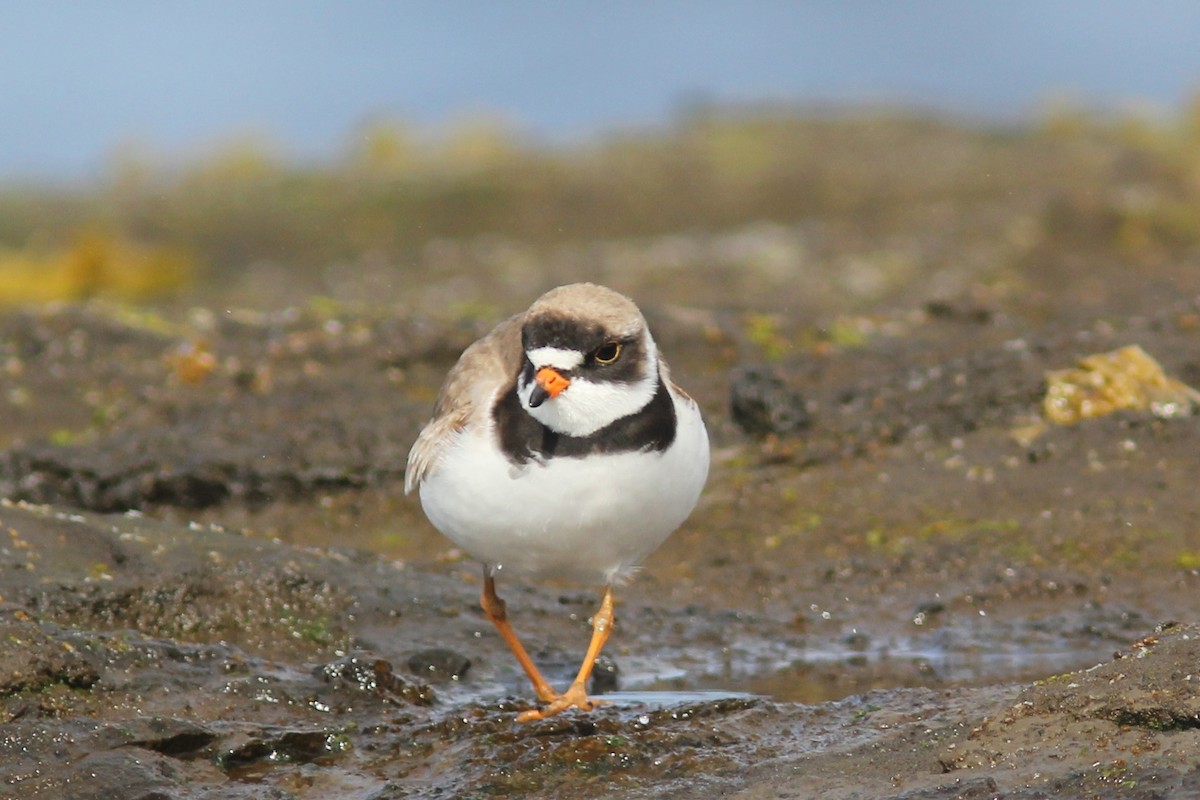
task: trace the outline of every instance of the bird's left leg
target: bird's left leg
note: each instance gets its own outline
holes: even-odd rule
[[[578,708],[588,712],[604,702],[587,697],[586,685],[595,667],[595,663],[611,633],[614,621],[614,602],[612,586],[607,586],[599,609],[592,619],[593,634],[586,654],[577,676],[565,692],[548,703],[544,708],[522,712],[517,718],[520,723],[556,715],[570,708]]]

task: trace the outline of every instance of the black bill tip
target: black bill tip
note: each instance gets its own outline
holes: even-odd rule
[[[530,408],[537,408],[551,395],[539,384],[535,384],[530,394],[528,404]]]

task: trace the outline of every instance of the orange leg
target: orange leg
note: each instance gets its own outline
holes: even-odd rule
[[[614,620],[614,604],[612,587],[608,586],[605,591],[599,611],[592,618],[593,634],[585,657],[576,678],[565,692],[550,699],[540,698],[549,705],[542,709],[525,711],[518,715],[517,722],[526,722],[556,715],[570,708],[576,708],[586,711],[592,710],[604,702],[588,698],[586,691],[586,684],[594,668],[596,659],[600,654],[611,633]]]
[[[520,641],[516,633],[507,619],[505,602],[496,594],[494,580],[485,567],[484,584],[481,599],[481,605],[484,611],[513,653],[532,683],[539,700],[548,703],[557,700],[560,696],[547,681],[538,669]]]

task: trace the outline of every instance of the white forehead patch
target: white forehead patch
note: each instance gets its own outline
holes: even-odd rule
[[[659,374],[656,348],[653,340],[647,332],[643,340],[645,350],[642,377],[631,383],[606,381],[602,379],[594,382],[586,372],[572,377],[569,386],[556,397],[547,399],[535,408],[529,408],[529,398],[536,383],[532,380],[524,385],[524,374],[518,377],[518,396],[527,412],[538,421],[558,433],[576,437],[588,436],[619,419],[637,413],[653,400],[659,385]],[[537,367],[540,363],[534,354],[567,355],[572,363],[574,358],[582,362],[582,355],[575,351],[546,347],[528,352],[531,362]]]
[[[535,368],[550,367],[564,371],[577,368],[584,363],[584,356],[580,351],[544,346],[527,351],[527,356]]]

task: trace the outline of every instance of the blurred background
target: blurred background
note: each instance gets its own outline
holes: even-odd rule
[[[320,301],[455,315],[506,308],[548,286],[584,276],[675,302],[833,315],[969,292],[1053,294],[1055,280],[1082,280],[1105,263],[1145,269],[1192,255],[1200,237],[1200,5],[1188,2],[807,2],[510,3],[259,0],[248,2],[19,2],[0,5],[0,305],[98,297],[170,308],[199,304],[271,308]],[[1109,300],[1098,277],[1095,301]]]

